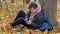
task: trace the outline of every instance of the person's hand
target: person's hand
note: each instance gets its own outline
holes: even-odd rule
[[[27,22],[28,20],[28,18],[25,18],[24,21]]]
[[[31,22],[30,20],[26,22],[28,25],[32,23]]]
[[[25,18],[24,20],[28,25],[32,23],[30,22],[32,21],[28,20],[28,18]]]

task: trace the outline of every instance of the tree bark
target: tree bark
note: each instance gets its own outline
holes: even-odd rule
[[[10,19],[11,14],[10,16],[10,10],[9,12],[8,6],[6,0],[5,0],[6,10],[8,13]]]
[[[14,3],[14,0],[11,0],[12,3]]]
[[[0,1],[0,11],[2,9],[2,5],[1,0]]]
[[[57,26],[58,24],[57,19],[56,15],[57,17],[57,0],[40,0],[40,3],[45,15],[45,17],[47,17],[50,22],[52,26]]]

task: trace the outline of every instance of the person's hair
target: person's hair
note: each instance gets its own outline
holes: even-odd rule
[[[35,2],[31,2],[33,3],[30,3],[28,7],[29,9],[34,8],[34,9],[38,7],[38,6]]]

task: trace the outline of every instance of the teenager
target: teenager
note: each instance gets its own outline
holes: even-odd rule
[[[28,9],[29,7],[29,12],[27,14],[23,11],[21,10],[18,14],[16,18],[12,24],[11,22],[11,26],[13,26],[13,27],[17,25],[21,24],[25,26],[30,29],[37,29],[43,32],[47,29],[50,31],[51,29],[52,31],[52,27],[50,23],[46,17],[44,17],[44,13],[42,12],[44,12],[41,8],[41,6],[34,2],[32,2],[31,4],[30,2]]]

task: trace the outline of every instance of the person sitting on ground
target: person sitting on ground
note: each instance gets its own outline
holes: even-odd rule
[[[49,31],[53,29],[53,28],[48,20],[44,15],[44,12],[42,8],[41,9],[41,5],[34,2],[31,2],[28,7],[29,10],[27,14],[22,10],[19,12],[15,19],[13,23],[9,24],[13,27],[17,25],[21,24],[25,26],[29,29],[33,29],[33,30],[37,29],[43,32],[47,29],[49,30]]]

